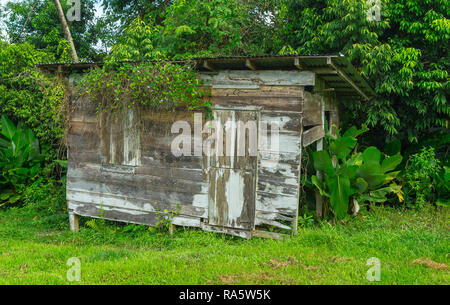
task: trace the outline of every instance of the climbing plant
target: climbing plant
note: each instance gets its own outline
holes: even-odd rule
[[[102,68],[96,68],[89,73],[80,81],[79,86],[82,94],[88,94],[93,100],[98,102],[97,111],[120,114],[135,106],[140,106],[147,110],[164,111],[179,109],[194,110],[206,110],[210,109],[209,102],[204,99],[205,91],[202,87],[201,81],[197,78],[197,74],[191,68],[189,64],[176,64],[165,61],[151,61],[153,62],[107,64]]]
[[[80,93],[89,95],[91,99],[98,102],[97,112],[103,112],[120,114],[135,106],[140,106],[148,110],[165,111],[183,108],[189,110],[205,110],[210,112],[210,104],[205,98],[205,92],[196,72],[191,69],[190,63],[176,63],[161,59],[161,53],[154,51],[152,37],[153,29],[138,16],[127,28],[120,40],[112,49],[111,53],[105,60],[105,64],[100,68],[94,69],[81,80],[78,87]]]

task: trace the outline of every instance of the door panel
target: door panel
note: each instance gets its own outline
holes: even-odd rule
[[[218,125],[214,127],[215,139],[214,153],[210,159],[210,166],[214,168],[256,169],[257,153],[258,128],[257,124],[258,113],[255,111],[214,110],[214,117]]]
[[[258,130],[257,126],[258,116],[258,111],[239,111],[231,110],[214,110],[214,116],[218,126],[214,127],[216,135],[214,154],[210,158],[210,166],[209,175],[210,179],[209,192],[209,225],[250,230],[254,228],[255,216],[255,197],[256,181]]]
[[[231,169],[224,169],[212,168],[210,172],[211,181],[209,199],[209,224],[226,227],[242,229],[253,229],[254,225],[255,211],[255,180],[253,171],[247,171]]]

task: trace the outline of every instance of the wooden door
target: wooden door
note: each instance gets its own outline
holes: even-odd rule
[[[238,229],[253,230],[255,221],[255,202],[258,132],[258,110],[244,110],[222,109],[214,111],[215,124],[214,131],[215,135],[214,150],[209,160],[209,225]]]

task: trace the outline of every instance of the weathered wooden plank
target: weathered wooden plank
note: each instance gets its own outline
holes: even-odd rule
[[[256,226],[261,225],[268,225],[275,226],[279,228],[288,230],[292,230],[292,228],[290,226],[286,225],[274,220],[264,219],[260,218],[256,218],[255,223]]]
[[[258,182],[262,182],[270,184],[276,184],[281,185],[292,186],[294,187],[299,185],[299,182],[297,177],[285,177],[275,176],[270,174],[270,175],[259,174],[258,177]]]
[[[261,151],[276,151],[283,152],[287,153],[292,152],[298,153],[300,149],[302,140],[299,132],[279,132],[271,130],[266,130],[264,126],[261,126],[260,130],[258,148]]]
[[[202,230],[212,232],[232,235],[247,239],[251,239],[252,235],[251,231],[235,229],[233,228],[220,227],[207,224],[203,223],[201,226]]]
[[[90,134],[98,136],[98,127],[97,123],[93,122],[75,121],[69,121],[68,133],[74,135],[83,135],[87,134],[90,135]]]
[[[169,191],[181,193],[196,194],[207,194],[206,183],[196,181],[166,177],[134,175],[128,173],[110,172],[105,172],[85,171],[76,169],[72,169],[67,178],[69,187],[80,189],[85,189],[95,191],[101,191],[103,187],[108,187],[103,191],[110,191],[111,193],[120,192],[126,195],[132,196],[137,195],[145,196],[154,191],[159,192]]]
[[[192,227],[200,227],[201,225],[201,218],[197,217],[179,216],[175,216],[172,220],[172,224],[177,226]]]
[[[339,119],[339,113],[336,111],[331,111],[330,114],[330,119],[329,126],[331,134],[336,135],[336,131],[335,128],[339,129],[340,124]]]
[[[298,167],[294,164],[283,163],[278,161],[266,160],[260,160],[258,166],[258,175],[264,175],[271,176],[279,178],[293,178],[298,179]]]
[[[323,199],[319,191],[316,188],[315,192],[316,208],[316,216],[319,216],[317,217],[322,218],[323,214]],[[322,139],[317,142],[317,151],[319,151],[323,150],[323,139]],[[323,178],[323,173],[322,173],[318,171],[315,173],[319,180],[322,180]]]
[[[68,203],[70,212],[82,216],[86,216],[94,218],[100,218],[108,220],[118,221],[132,223],[148,225],[153,226],[157,224],[159,220],[154,212],[150,212],[133,210],[129,210],[118,207],[111,208],[100,205],[96,205],[82,202],[70,201]]]
[[[324,124],[322,113],[323,113],[323,104],[322,97],[317,94],[312,95],[311,93],[304,91],[303,110],[303,126],[307,126],[322,125]]]
[[[214,138],[212,154],[210,157],[210,167],[230,168],[251,169],[256,168],[257,151],[258,143],[258,120],[257,113],[253,111],[215,110],[214,114],[216,121],[212,129],[212,135]]]
[[[298,207],[298,198],[295,196],[280,195],[268,193],[257,191],[256,200],[256,210],[268,212],[275,212],[284,214],[294,216]]]
[[[178,168],[203,169],[203,156],[183,156],[177,157],[172,154],[172,152],[168,151],[147,150],[143,150],[141,157],[141,162],[143,166],[170,167],[174,168]]]
[[[233,70],[231,71],[221,71],[216,74],[200,74],[199,76],[204,82],[204,86],[211,86],[214,88],[242,88],[246,86],[249,88],[253,88],[256,86],[314,86],[315,82],[315,75],[313,72],[305,71],[288,71],[274,70],[266,71],[262,70],[258,71],[238,70]]]
[[[259,150],[259,156],[260,160],[276,161],[279,162],[293,164],[299,164],[300,160],[300,156],[298,152],[287,152],[279,151],[263,150]]]
[[[288,216],[275,212],[271,212],[256,210],[255,219],[277,220],[287,221],[291,222],[294,221],[294,218],[290,216]]]
[[[301,128],[301,113],[295,112],[284,112],[282,113],[270,111],[261,111],[260,121],[268,125],[267,129],[272,129],[269,127],[273,124],[278,128],[280,132],[289,131],[295,132],[299,133]]]
[[[338,102],[335,97],[330,96],[326,96],[324,99],[325,104],[324,105],[324,110],[327,111],[338,111]]]
[[[276,181],[265,181],[262,179],[258,179],[257,190],[262,192],[280,195],[284,195],[295,196],[298,194],[298,183],[294,185],[290,184],[287,184],[283,179],[279,179]]]
[[[212,96],[211,99],[211,103],[215,106],[227,106],[231,107],[236,106],[260,106],[267,110],[281,110],[301,112],[303,108],[302,98],[298,97],[276,97],[254,96],[232,96],[228,97],[216,96]]]
[[[152,193],[153,196],[150,196],[146,198],[129,197],[118,194],[100,193],[90,191],[73,189],[67,189],[67,199],[70,201],[82,202],[86,204],[101,205],[132,211],[139,211],[152,212],[168,210],[179,213],[181,215],[200,217],[204,218],[208,217],[208,212],[207,208],[208,202],[208,198],[207,194],[201,194],[196,196],[197,201],[191,202],[183,201],[182,197],[176,197],[180,194],[168,193]]]
[[[321,139],[325,136],[325,133],[323,125],[319,125],[304,131],[303,136],[303,147],[304,147],[308,146],[317,141]]]
[[[199,182],[204,182],[204,174],[202,169],[178,168],[165,167],[149,166],[139,166],[141,167],[136,167],[134,173],[138,175],[146,175],[151,176],[166,177],[182,179]]]
[[[209,202],[209,212],[208,219],[210,225],[215,225],[243,229],[253,229],[254,225],[255,206],[254,205],[255,196],[254,185],[254,176],[252,171],[247,171],[231,169],[211,168],[210,173]]]
[[[86,152],[87,151],[97,151],[97,153],[100,153],[100,139],[98,135],[92,134],[77,135],[75,134],[68,134],[67,137],[68,148],[72,151]]]
[[[211,97],[256,97],[279,98],[288,97],[303,98],[303,88],[295,86],[261,86],[257,89],[211,89]]]
[[[97,151],[80,151],[71,149],[71,147],[68,147],[68,154],[69,168],[71,167],[75,167],[80,163],[88,163],[99,164],[103,161],[99,152]]]

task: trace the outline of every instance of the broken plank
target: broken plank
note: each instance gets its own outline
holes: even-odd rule
[[[303,147],[306,147],[317,141],[321,139],[325,136],[325,132],[323,126],[324,125],[319,125],[305,131],[304,130],[303,137]]]

